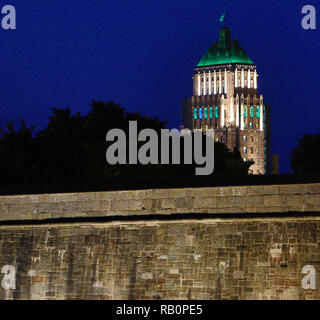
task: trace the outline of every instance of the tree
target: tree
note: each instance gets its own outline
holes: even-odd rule
[[[28,128],[23,120],[20,120],[20,127],[16,130],[15,127],[14,122],[7,122],[5,129],[0,129],[1,136],[0,137],[0,180],[2,185],[10,183],[26,183],[34,179],[34,175],[37,170],[34,160],[36,149],[36,145],[33,136],[34,127]]]
[[[144,128],[154,129],[160,135],[160,130],[165,128],[166,122],[137,113],[130,113],[118,104],[113,102],[93,101],[89,112],[85,116],[79,113],[73,114],[69,108],[65,109],[53,108],[47,126],[42,130],[34,134],[34,127],[28,128],[22,119],[19,129],[15,128],[14,123],[8,123],[5,130],[1,130],[0,143],[0,177],[2,185],[23,184],[58,184],[71,183],[102,182],[121,178],[128,186],[133,180],[146,181],[165,180],[170,181],[186,178],[196,179],[195,174],[195,168],[198,164],[186,165],[108,165],[105,156],[108,145],[106,141],[106,133],[113,128],[122,129],[128,135],[128,125],[130,120],[136,120],[138,124],[138,132]],[[229,151],[225,145],[215,142],[215,169],[213,175],[246,175],[251,162],[243,162],[239,150]],[[183,141],[181,147],[181,163],[183,163]],[[205,138],[203,138],[203,150],[205,150]],[[159,160],[161,147],[159,142]]]
[[[291,154],[291,169],[293,169],[295,173],[300,174],[305,174],[320,173],[320,165],[319,167],[320,159],[320,134],[316,134],[314,135],[310,134],[306,134],[297,140],[299,145],[292,149]]]

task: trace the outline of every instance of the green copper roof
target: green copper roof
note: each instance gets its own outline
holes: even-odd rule
[[[253,61],[250,59],[243,49],[240,44],[236,39],[232,40],[230,38],[230,32],[229,28],[221,28],[220,31],[219,41],[214,43],[213,44],[200,61],[197,66],[198,67],[217,65],[237,63],[242,64],[249,64],[254,65]]]

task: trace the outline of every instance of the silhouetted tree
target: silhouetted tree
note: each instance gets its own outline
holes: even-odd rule
[[[5,129],[0,131],[0,177],[2,186],[16,184],[56,183],[73,182],[107,181],[111,178],[124,178],[128,184],[131,179],[144,179],[145,181],[194,177],[196,163],[190,165],[109,165],[106,161],[105,155],[107,149],[106,134],[110,129],[117,128],[122,129],[128,135],[128,125],[130,120],[136,120],[138,124],[138,132],[144,128],[151,128],[158,132],[160,138],[160,130],[165,128],[166,122],[155,118],[145,116],[138,113],[132,113],[128,112],[118,104],[113,102],[93,101],[89,113],[83,116],[79,113],[72,114],[70,108],[64,109],[53,108],[46,128],[34,134],[34,127],[28,128],[22,119],[20,123],[20,127],[16,129],[13,122],[8,123]],[[215,142],[215,169],[213,175],[246,175],[251,162],[243,162],[239,150],[230,152],[224,144]],[[181,147],[181,164],[183,161],[183,141]],[[203,149],[205,153],[205,141],[203,137]],[[159,160],[160,158],[160,142],[159,138]]]
[[[291,155],[291,167],[295,173],[300,174],[320,173],[320,134],[307,134],[298,139],[298,145],[292,150]]]

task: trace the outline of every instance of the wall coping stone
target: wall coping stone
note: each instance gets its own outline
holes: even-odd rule
[[[320,183],[307,184],[269,185],[245,186],[232,186],[170,189],[156,189],[120,191],[70,193],[20,195],[0,196],[0,222],[22,220],[43,220],[65,218],[90,217],[134,216],[161,215],[197,213],[220,214],[273,213],[304,212],[320,212]]]

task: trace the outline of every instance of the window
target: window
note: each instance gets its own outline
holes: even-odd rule
[[[243,136],[243,141],[246,142],[247,142],[247,136]]]
[[[256,123],[256,128],[259,129],[259,123]]]
[[[199,119],[202,119],[202,108],[200,108],[199,111]]]
[[[213,117],[213,107],[210,107],[209,111],[209,115],[212,120]]]
[[[250,142],[253,142],[253,136],[250,136]]]
[[[258,146],[256,149],[256,153],[259,154],[259,150],[260,151]]]
[[[204,116],[206,120],[207,118],[207,108],[205,108],[204,111]]]
[[[260,118],[260,107],[257,107],[256,110],[256,117],[259,118]]]
[[[254,116],[254,108],[252,105],[250,108],[250,117],[253,118]]]
[[[247,153],[247,147],[243,147],[243,152],[246,153]]]
[[[195,108],[194,111],[194,119],[197,119],[197,108]]]
[[[247,108],[248,107],[244,106],[244,116],[246,119],[247,115]]]
[[[252,146],[250,149],[250,153],[253,154],[254,152],[254,148]]]
[[[253,123],[251,121],[249,124],[250,129],[253,129]]]
[[[218,118],[219,114],[219,108],[217,107],[215,107],[215,118]]]

